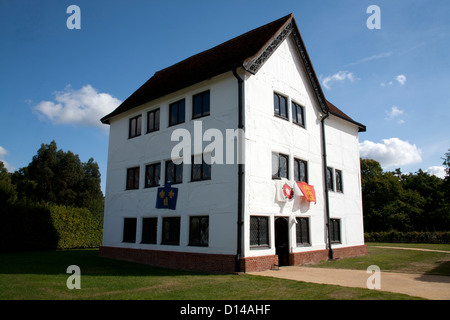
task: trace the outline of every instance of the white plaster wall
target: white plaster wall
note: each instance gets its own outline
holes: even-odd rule
[[[245,205],[244,256],[257,256],[275,253],[274,232],[274,219],[278,216],[289,217],[290,252],[297,252],[322,249],[326,248],[326,239],[323,176],[321,130],[317,102],[302,65],[293,39],[289,36],[263,65],[256,75],[247,74],[245,84],[245,114],[246,136],[245,186],[246,190]],[[341,218],[342,232],[342,246],[354,245],[363,243],[361,201],[359,171],[358,131],[355,125],[332,116],[326,120],[326,131],[329,165],[343,171],[344,194],[330,193],[331,218]],[[290,202],[281,204],[275,200],[275,189],[276,181],[272,179],[272,151],[289,155],[289,168],[290,180],[293,180],[293,157],[308,161],[308,182],[315,187],[317,204],[305,202],[297,198]],[[251,215],[263,215],[269,217],[269,227],[270,249],[250,249],[249,224]],[[296,240],[295,217],[310,217],[310,246],[297,247]],[[274,91],[288,97],[288,107],[289,121],[274,116],[273,101]],[[291,100],[304,106],[305,128],[292,123],[291,114]]]
[[[210,90],[210,115],[196,120],[202,122],[203,132],[210,128],[217,128],[225,135],[225,129],[237,128],[238,110],[238,90],[237,81],[231,72],[200,83],[139,107],[111,119],[106,190],[103,246],[110,246],[175,251],[234,254],[236,250],[237,188],[237,164],[212,164],[211,180],[191,182],[191,164],[183,164],[183,183],[174,185],[178,190],[177,210],[155,209],[157,188],[144,188],[145,165],[161,161],[161,186],[163,186],[165,177],[165,161],[170,160],[172,148],[180,142],[171,140],[172,131],[182,127],[193,133],[194,123],[192,116],[192,96],[197,93]],[[189,238],[189,215],[209,215],[209,247],[188,246]],[[162,217],[181,216],[180,237],[180,246],[160,245],[162,228]],[[141,244],[142,217],[159,217],[157,244]],[[184,98],[186,99],[186,110],[185,123],[168,128],[169,104]],[[136,243],[122,243],[124,217],[137,217]],[[146,122],[147,112],[160,107],[160,130],[146,135]],[[127,168],[140,166],[140,186],[138,190],[126,190],[126,178]],[[142,114],[142,135],[128,140],[129,118]],[[210,142],[203,142],[204,149]]]

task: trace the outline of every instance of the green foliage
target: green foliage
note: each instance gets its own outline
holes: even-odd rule
[[[6,169],[2,161],[0,161],[0,207],[3,206],[14,203],[15,202],[17,198],[17,194],[15,186],[12,184],[10,176]]]
[[[409,232],[402,232],[394,230],[389,231],[365,233],[365,242],[376,242],[399,243],[427,243],[446,244],[450,244],[450,231],[426,232],[413,231]]]
[[[62,206],[58,205],[41,203],[39,204],[29,201],[18,201],[12,206],[5,207],[0,214],[0,251],[35,250],[44,250],[78,248],[97,247],[101,244],[102,236],[102,216],[91,213],[88,209]]]
[[[361,167],[364,222],[365,232],[386,232],[392,230],[403,232],[420,231],[450,231],[450,195],[448,185],[448,179],[443,180],[420,170],[414,174],[404,174],[398,169],[393,172],[384,172],[377,161],[369,159],[361,159]],[[444,164],[449,164],[448,160]],[[449,152],[446,159],[450,156]]]
[[[102,233],[104,199],[100,187],[100,174],[98,165],[92,157],[85,163],[81,162],[78,156],[70,151],[66,152],[57,149],[56,141],[49,144],[42,144],[29,165],[11,174],[6,171],[0,161],[0,251],[59,249],[94,247],[101,245]]]
[[[78,155],[76,155],[70,151],[66,152],[57,149],[56,141],[53,141],[49,144],[42,144],[40,148],[28,166],[15,172],[12,177],[13,183],[15,184],[20,198],[25,198],[37,202],[43,201],[67,206],[86,207],[96,211],[102,211],[103,195],[100,188],[100,174],[98,165],[92,157],[85,163],[81,162]]]

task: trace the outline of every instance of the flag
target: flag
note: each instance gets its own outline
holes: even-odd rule
[[[278,180],[280,181],[276,181],[276,200],[282,202],[287,202],[288,200],[292,200],[294,195],[294,190],[291,182],[290,182],[286,180]]]
[[[156,208],[160,209],[163,208],[174,210],[176,209],[176,205],[178,192],[178,188],[173,188],[172,189],[171,184],[166,184],[163,188],[158,188],[156,204]]]
[[[307,200],[309,202],[314,202],[316,205],[316,199],[314,186],[308,184],[304,182],[297,182],[297,184],[300,189]]]

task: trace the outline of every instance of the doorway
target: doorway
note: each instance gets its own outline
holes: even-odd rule
[[[276,255],[278,255],[278,262],[279,266],[284,266],[289,265],[289,226],[287,217],[279,217],[275,219],[275,243]]]

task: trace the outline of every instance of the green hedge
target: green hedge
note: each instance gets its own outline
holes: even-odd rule
[[[408,232],[403,232],[393,230],[385,232],[377,232],[365,233],[365,242],[379,242],[402,243],[441,243],[446,244],[450,243],[450,231],[434,232],[420,232],[416,231]]]
[[[62,249],[96,247],[101,246],[103,221],[101,216],[92,214],[88,209],[45,204],[29,203],[16,203],[15,205],[0,209],[0,251],[37,250]]]

